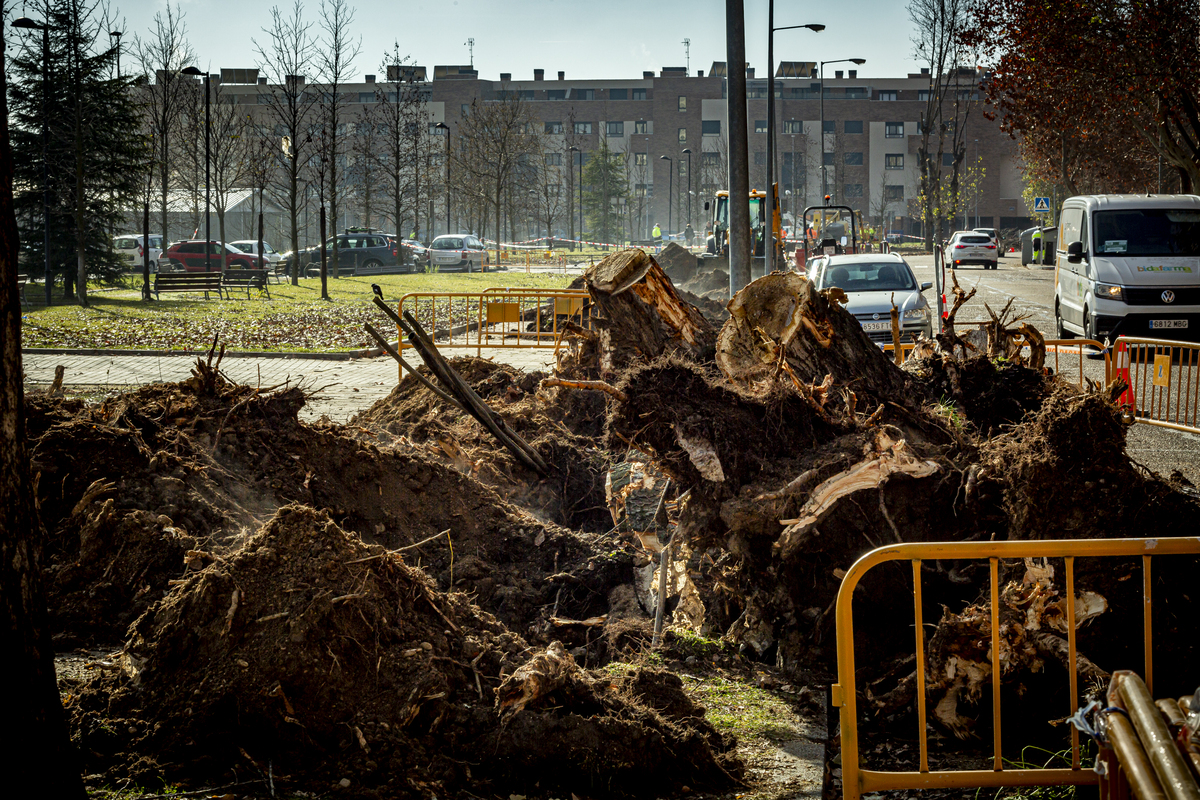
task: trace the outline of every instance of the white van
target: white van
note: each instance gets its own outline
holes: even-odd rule
[[[136,234],[113,236],[113,249],[120,258],[131,265],[132,269],[136,271],[141,269],[143,262],[142,245],[144,237]],[[149,264],[150,272],[157,272],[161,257],[163,246],[163,237],[158,235],[150,235],[151,244]]]
[[[1071,197],[1063,203],[1057,239],[1055,267],[1055,317],[1058,338],[1070,338],[1075,335],[1100,341],[1121,335],[1176,339],[1200,339],[1200,195],[1097,195]]]

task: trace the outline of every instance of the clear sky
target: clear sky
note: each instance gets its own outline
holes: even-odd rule
[[[501,72],[511,72],[514,79],[531,79],[534,68],[543,68],[551,81],[561,69],[568,79],[639,78],[643,71],[686,65],[684,38],[690,39],[690,67],[707,71],[713,61],[726,61],[725,5],[714,0],[611,0],[593,3],[576,0],[426,0],[414,3],[391,0],[349,0],[356,11],[356,32],[363,44],[353,72],[357,81],[365,73],[378,73],[384,54],[398,40],[401,50],[422,66],[471,63],[467,39],[474,38],[474,63],[483,79],[498,79]],[[868,63],[858,68],[861,77],[900,77],[919,70],[911,42],[912,27],[904,0],[827,0],[823,4],[778,0],[775,10],[775,26],[825,23],[823,33],[800,30],[776,32],[776,62],[865,58]],[[265,45],[272,4],[269,0],[182,0],[180,5],[201,70],[258,66],[255,40]],[[748,62],[765,78],[767,51],[767,0],[745,0]],[[128,45],[134,35],[147,36],[154,14],[164,9],[164,0],[109,0],[122,19]],[[316,25],[321,0],[305,0],[305,16]],[[24,13],[19,1],[11,5],[17,17]],[[292,0],[281,0],[280,7],[290,11]]]

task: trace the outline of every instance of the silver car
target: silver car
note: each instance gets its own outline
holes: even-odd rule
[[[258,244],[257,240],[240,240],[227,243],[245,253],[254,253],[258,248]],[[274,264],[283,260],[283,256],[277,252],[273,250],[270,244],[264,241],[262,255],[269,264]]]
[[[979,264],[985,269],[997,269],[998,259],[998,247],[989,234],[972,231],[959,231],[954,234],[946,245],[944,253],[944,264],[955,268],[969,264]]]
[[[906,342],[919,333],[932,338],[932,312],[922,292],[933,285],[929,282],[918,284],[912,269],[898,254],[863,254],[859,255],[835,255],[816,258],[806,275],[815,283],[817,289],[842,288],[848,299],[847,309],[858,320],[871,340],[880,343],[892,343],[890,316],[893,300],[899,311],[902,337]]]
[[[428,251],[429,264],[431,269],[444,271],[458,269],[468,272],[479,271],[487,271],[490,259],[486,248],[475,236],[468,234],[438,236],[430,245]]]

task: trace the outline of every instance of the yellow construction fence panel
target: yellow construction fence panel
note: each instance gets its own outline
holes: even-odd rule
[[[520,303],[491,302],[486,304],[486,324],[513,323],[520,323]]]

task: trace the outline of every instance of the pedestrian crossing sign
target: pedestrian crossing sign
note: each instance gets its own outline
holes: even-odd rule
[[[1050,197],[1034,197],[1034,213],[1049,213],[1051,209],[1050,206]]]

